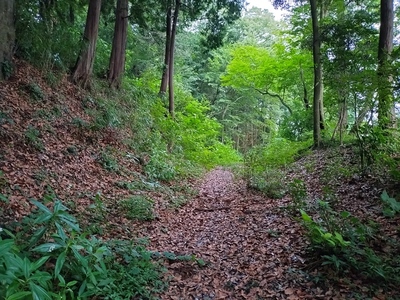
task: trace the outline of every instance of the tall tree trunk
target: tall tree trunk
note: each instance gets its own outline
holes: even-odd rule
[[[109,66],[108,75],[108,80],[111,87],[119,88],[121,83],[122,76],[124,72],[125,64],[125,54],[127,37],[128,17],[128,0],[118,0],[115,14],[116,16],[112,48]]]
[[[169,71],[168,79],[169,85],[169,112],[172,117],[174,117],[174,60],[176,33],[178,17],[180,8],[181,2],[180,0],[176,0],[175,2],[175,6],[171,31],[170,50],[169,67],[168,71]]]
[[[395,126],[395,116],[393,112],[394,107],[393,100],[392,82],[393,82],[391,66],[391,53],[393,49],[393,21],[394,17],[393,6],[393,0],[381,0],[380,27],[379,41],[378,58],[378,95],[379,99],[378,108],[378,120],[381,127],[385,129]]]
[[[81,85],[83,88],[87,88],[89,83],[90,76],[92,75],[95,53],[96,46],[98,34],[101,4],[101,0],[90,0],[88,10],[85,29],[81,48],[80,53],[74,68],[72,76],[72,81],[77,84]]]
[[[15,4],[14,0],[2,0],[0,3],[0,60],[0,65],[1,69],[0,76],[0,80],[4,79],[8,79],[11,75],[12,70],[12,66],[11,61],[12,61],[13,51],[15,40],[15,29],[14,20]]]
[[[313,41],[313,51],[314,73],[314,85],[313,108],[313,129],[314,147],[319,147],[321,140],[321,131],[322,107],[321,103],[323,94],[322,75],[321,52],[320,53],[321,43],[317,10],[317,5],[316,0],[310,0],[311,14],[312,19]]]
[[[160,89],[159,94],[163,97],[166,93],[168,85],[169,68],[170,62],[169,63],[170,56],[170,52],[171,30],[171,24],[172,10],[172,6],[171,1],[168,1],[167,5],[166,22],[166,36],[165,47],[164,62],[164,66],[162,76]]]

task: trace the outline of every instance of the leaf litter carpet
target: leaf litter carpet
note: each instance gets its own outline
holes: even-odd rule
[[[150,249],[158,251],[169,251],[179,255],[193,255],[205,261],[205,267],[192,262],[176,261],[169,262],[167,275],[171,278],[170,289],[160,298],[165,299],[308,299],[319,298],[328,299],[331,292],[312,288],[306,279],[302,277],[300,268],[304,262],[302,254],[305,243],[300,233],[301,229],[299,225],[285,214],[282,206],[286,205],[284,200],[272,200],[246,189],[246,183],[236,180],[230,171],[219,168],[207,174],[199,189],[199,195],[185,206],[174,212],[160,211],[158,220],[147,224],[141,231],[143,235],[150,238]]]

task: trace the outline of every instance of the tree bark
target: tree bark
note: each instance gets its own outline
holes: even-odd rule
[[[305,108],[307,111],[310,107],[308,96],[308,93],[306,83],[304,77],[304,73],[301,63],[300,66],[300,78],[302,82],[303,90],[303,100],[305,107]]]
[[[163,97],[166,93],[168,85],[169,67],[170,61],[169,63],[170,56],[170,52],[171,30],[171,24],[172,10],[172,6],[171,1],[168,1],[167,7],[166,20],[166,38],[165,45],[164,64],[159,94]]]
[[[381,128],[386,129],[395,126],[395,116],[393,112],[394,108],[393,101],[393,91],[392,86],[393,80],[391,66],[391,55],[393,48],[393,22],[394,18],[393,5],[393,0],[381,0],[380,27],[379,41],[378,58],[378,68],[377,72],[378,76],[378,96],[379,100],[378,107],[378,121]]]
[[[12,62],[13,51],[15,40],[15,26],[14,22],[15,4],[14,0],[4,0],[0,2],[0,59],[0,63],[1,69],[0,76],[0,80],[4,79],[8,79],[11,75],[12,71]]]
[[[116,16],[112,48],[110,59],[108,75],[108,80],[111,87],[119,88],[121,83],[123,72],[124,74],[125,62],[125,54],[127,38],[128,16],[128,0],[118,0],[115,14]]]
[[[88,10],[85,29],[80,53],[72,73],[72,81],[77,84],[81,85],[83,88],[87,88],[89,84],[89,79],[92,74],[97,40],[98,34],[101,4],[101,0],[90,0]]]
[[[169,112],[172,118],[173,116],[174,118],[174,81],[173,83],[174,77],[174,58],[176,34],[177,24],[178,18],[181,2],[180,0],[176,0],[171,31],[170,50],[169,49],[170,54],[169,61],[169,67],[168,71],[169,71],[168,77],[169,87]]]
[[[321,52],[321,43],[317,10],[317,5],[316,0],[310,0],[311,14],[312,21],[313,41],[313,52],[314,74],[314,84],[313,107],[313,129],[314,147],[319,147],[321,140],[322,114],[321,115],[322,107],[321,103],[323,94],[322,75]]]

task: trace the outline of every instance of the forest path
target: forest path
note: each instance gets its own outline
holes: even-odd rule
[[[300,228],[298,224],[289,218],[279,206],[284,206],[284,200],[272,200],[246,189],[246,184],[242,181],[236,181],[230,171],[218,167],[206,175],[199,189],[199,195],[174,213],[161,212],[158,220],[150,223],[143,233],[150,238],[150,249],[158,251],[170,251],[180,255],[194,254],[207,263],[202,267],[193,262],[172,262],[167,266],[172,279],[169,289],[165,294],[161,295],[161,299],[300,299],[307,294],[298,287],[301,280],[295,269],[301,264],[301,245],[304,245],[298,232]]]

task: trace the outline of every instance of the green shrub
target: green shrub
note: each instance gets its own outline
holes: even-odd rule
[[[24,133],[25,139],[28,143],[31,146],[36,149],[40,151],[44,150],[44,146],[42,141],[41,139],[41,135],[40,131],[36,127],[29,125],[27,129]]]
[[[360,220],[349,213],[345,211],[340,213],[333,211],[327,202],[319,201],[316,212],[319,217],[313,218],[308,215],[305,211],[301,210],[301,215],[310,243],[309,248],[315,261],[324,266],[333,266],[338,273],[342,273],[348,270],[356,272],[364,278],[385,283],[400,284],[400,279],[399,273],[400,269],[396,261],[396,257],[389,254],[380,253],[373,250],[373,241],[377,239],[375,226],[372,222],[368,225],[363,224]]]
[[[383,213],[386,216],[392,217],[395,215],[400,212],[400,202],[399,202],[394,198],[390,197],[386,191],[382,191],[384,192],[381,195],[381,200],[382,200],[384,204]]]
[[[305,184],[302,180],[294,178],[292,182],[290,182],[288,187],[288,191],[292,198],[292,203],[293,204],[289,205],[289,208],[292,213],[296,213],[302,208],[306,205],[307,193],[306,185]]]
[[[151,157],[148,163],[146,164],[144,169],[146,174],[151,180],[155,180],[168,181],[172,180],[176,177],[177,173],[173,160],[173,154],[168,154],[166,150],[162,150],[155,148],[152,152]]]
[[[147,197],[140,195],[136,195],[121,201],[120,204],[121,209],[127,218],[131,219],[144,220],[150,220],[154,219],[154,213],[153,209],[154,201]]]
[[[68,213],[68,209],[59,201],[55,200],[52,204],[52,209],[37,201],[31,200],[38,209],[18,223],[8,228],[0,228],[0,299],[87,299],[91,298],[114,299],[128,299],[135,297],[142,299],[152,299],[152,295],[164,289],[167,285],[161,279],[162,268],[151,260],[151,252],[147,251],[143,245],[122,241],[101,241],[82,233],[76,219]],[[47,196],[43,199],[48,202],[53,200]]]
[[[250,174],[262,172],[267,168],[278,168],[283,167],[291,163],[296,159],[299,152],[307,148],[311,145],[311,141],[301,142],[295,142],[280,138],[277,138],[272,140],[269,144],[257,146],[252,148],[251,150],[247,152],[244,158],[245,169],[247,174]]]
[[[99,161],[105,170],[113,172],[118,172],[120,169],[117,159],[115,157],[111,148],[107,148],[100,153]]]
[[[29,93],[31,97],[34,101],[40,101],[44,100],[45,96],[44,92],[43,91],[39,85],[35,83],[31,83],[26,86],[27,90]]]
[[[256,189],[260,191],[269,197],[274,198],[281,198],[286,194],[287,188],[285,182],[285,176],[284,172],[278,169],[267,169],[263,172],[255,173],[248,178],[248,183],[249,187]]]

